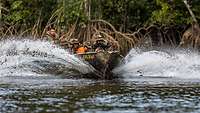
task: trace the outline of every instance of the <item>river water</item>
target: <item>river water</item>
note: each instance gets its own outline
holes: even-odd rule
[[[123,112],[132,113],[167,113],[172,112],[183,113],[187,113],[191,112],[196,113],[200,112],[200,54],[189,50],[159,49],[144,50],[140,49],[132,49],[128,55],[124,59],[120,65],[112,71],[120,77],[118,80],[102,80],[80,79],[83,75],[95,71],[92,67],[80,59],[71,54],[66,50],[60,48],[48,42],[43,41],[21,40],[6,40],[1,42],[0,43],[0,112],[32,112],[36,113],[55,112],[62,112],[77,113],[81,112],[88,113],[105,113],[119,113]],[[78,78],[73,78],[74,76],[78,76]]]

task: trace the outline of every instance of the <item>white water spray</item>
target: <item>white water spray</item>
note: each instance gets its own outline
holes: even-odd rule
[[[68,74],[74,73],[83,74],[89,73],[94,71],[94,68],[84,62],[78,58],[71,54],[66,50],[60,48],[54,45],[49,42],[37,40],[36,41],[30,40],[6,40],[1,42],[0,43],[0,76],[30,76],[28,75],[34,76],[55,75],[60,74],[68,76]],[[189,78],[200,78],[200,56],[198,53],[186,51],[177,50],[155,51],[157,50],[147,51],[143,51],[139,49],[132,49],[129,54],[125,57],[124,61],[125,62],[118,67],[114,69],[114,73],[119,74],[126,78],[130,78],[138,76],[163,77]]]
[[[26,76],[30,75],[32,76],[39,75],[60,74],[69,74],[70,70],[72,73],[77,72],[79,72],[79,74],[85,74],[94,71],[90,66],[86,64],[78,58],[71,54],[66,50],[60,48],[54,45],[49,42],[37,40],[38,41],[28,40],[7,40],[0,42],[0,76]]]
[[[126,78],[130,78],[138,76],[158,77],[167,77],[184,78],[188,78],[192,79],[196,78],[200,79],[200,56],[199,54],[195,52],[178,50],[159,51],[155,50],[149,51],[143,51],[139,49],[132,49],[129,54],[125,57],[124,62],[124,64],[123,64],[114,70],[115,73],[121,75]]]

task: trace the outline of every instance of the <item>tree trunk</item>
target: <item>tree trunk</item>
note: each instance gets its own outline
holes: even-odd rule
[[[0,0],[0,21],[2,18],[2,4]]]
[[[127,32],[127,28],[128,20],[128,11],[129,5],[129,1],[125,0],[124,1],[125,8],[124,17],[124,32]]]
[[[67,9],[68,5],[67,0],[63,0],[63,9],[64,13],[63,11],[64,15],[64,24],[65,22],[64,30],[67,30],[67,27],[66,26],[68,25],[67,16]]]
[[[191,16],[192,16],[193,22],[191,27],[185,31],[182,37],[180,45],[184,47],[184,46],[187,47],[192,47],[196,49],[200,49],[200,30],[198,22],[188,3],[187,4],[187,0],[182,1],[184,2]]]
[[[88,20],[91,20],[91,0],[84,0],[85,8],[84,9],[85,13],[88,18]]]
[[[84,0],[84,7],[85,5],[84,9],[85,15],[86,15],[88,20],[87,27],[86,39],[82,39],[85,41],[89,40],[91,37],[91,31],[90,27],[91,13],[91,0]]]
[[[98,5],[99,3],[98,8],[98,13],[97,11],[98,15],[98,17],[97,15],[98,19],[101,19],[102,17],[102,3],[103,5],[102,0],[98,0]]]
[[[190,6],[187,2],[187,0],[182,1],[184,2],[189,12],[192,17],[192,18],[195,23],[199,23],[198,22],[193,12],[190,7]]]

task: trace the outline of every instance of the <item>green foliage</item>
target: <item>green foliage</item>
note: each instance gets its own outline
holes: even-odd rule
[[[200,22],[200,4],[199,0],[192,0],[192,9],[195,14],[197,18],[197,20],[199,20]]]
[[[91,0],[91,4],[86,4],[91,6],[91,19],[103,19],[113,24],[116,28],[124,30],[142,26],[156,23],[162,25],[169,26],[167,25],[187,24],[192,22],[191,18],[189,13],[182,0]],[[0,5],[0,17],[1,21],[7,25],[17,25],[20,27],[32,28],[36,24],[39,19],[40,21],[41,29],[47,25],[49,21],[57,26],[66,28],[70,26],[75,22],[80,23],[87,22],[88,18],[86,13],[88,13],[85,8],[85,5],[88,0],[1,0]],[[200,20],[200,4],[199,0],[191,0],[190,3],[192,9],[198,20]]]
[[[29,0],[6,0],[4,3],[6,7],[9,11],[3,17],[4,22],[8,23],[12,25],[18,24],[22,24],[30,27],[33,26],[38,18],[42,17],[43,22],[44,21],[47,21],[49,18],[52,12],[51,12],[55,7],[55,2],[52,2],[52,0],[33,0],[35,1]]]
[[[152,12],[152,15],[150,19],[150,23],[156,23],[167,26],[168,25],[187,24],[191,23],[192,21],[191,17],[183,2],[183,0],[175,0],[171,1],[161,0],[156,0],[156,5],[157,9]],[[200,4],[196,1],[191,4],[193,8],[192,8],[194,12],[199,12],[197,11]],[[197,15],[195,16],[199,17],[200,13]]]
[[[10,8],[10,12],[8,16],[6,16],[5,20],[6,20],[11,23],[13,24],[17,22],[22,22],[25,17],[30,13],[29,11],[23,8],[23,1],[19,0],[17,1],[10,1],[10,6],[11,4]]]
[[[161,8],[160,9],[153,12],[152,13],[152,17],[151,21],[157,22],[165,24],[169,24],[173,22],[173,19],[175,15],[168,3],[166,3],[160,0],[156,0],[156,4],[159,6],[161,6]]]
[[[143,26],[148,21],[151,16],[151,14],[154,9],[155,3],[154,1],[140,0],[103,0],[96,6],[91,5],[94,7],[102,8],[100,9],[101,13],[101,18],[106,20],[108,21],[118,28],[122,27],[126,27],[123,29],[132,29],[132,27],[138,26]],[[100,4],[101,6],[99,7],[98,5]],[[97,1],[99,0],[95,0],[93,1]],[[95,10],[98,11],[100,10]]]
[[[155,3],[154,1],[150,1],[148,2],[145,0],[131,0],[129,4],[128,11],[129,19],[129,23],[130,23],[134,25],[144,25],[148,20],[151,16],[151,14],[154,9]]]
[[[86,15],[84,13],[83,4],[84,4],[83,0],[62,0],[58,5],[58,7],[62,8],[61,12],[59,13],[61,13],[60,22],[63,23],[67,24],[71,24],[77,21],[77,20],[81,21],[85,21],[86,19]]]
[[[58,0],[58,2],[57,2],[55,10],[53,11],[51,17],[52,17],[50,21],[52,23],[56,23],[54,24],[57,29],[66,29],[70,27],[71,27],[72,24],[76,23],[85,22],[87,21],[87,17],[84,11],[84,0]]]

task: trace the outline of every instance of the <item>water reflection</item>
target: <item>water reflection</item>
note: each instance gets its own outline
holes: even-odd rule
[[[164,81],[163,78],[159,78],[163,82],[155,82],[153,85],[152,82],[153,78],[149,79],[136,78],[135,80],[127,81],[122,80],[104,81],[78,80],[63,79],[47,77],[38,77],[34,78],[20,77],[22,78],[13,79],[9,82],[7,77],[4,82],[1,79],[0,92],[0,104],[1,112],[88,112],[128,112],[192,112],[200,112],[200,85],[198,81],[184,80],[178,81],[175,83],[173,78],[173,80],[169,78]],[[6,81],[10,83],[8,84],[4,83]],[[155,78],[154,77],[155,81],[159,80]],[[15,81],[21,81],[20,83]]]

